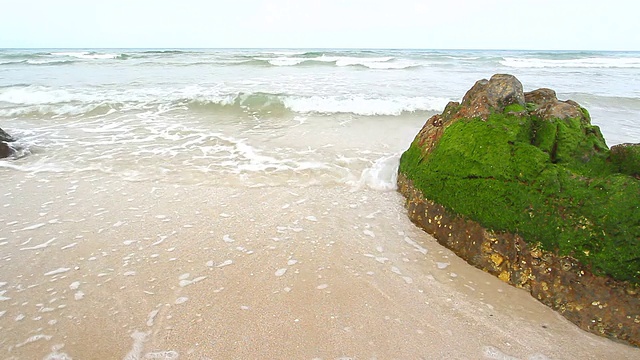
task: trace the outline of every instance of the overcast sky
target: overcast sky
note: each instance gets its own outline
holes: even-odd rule
[[[411,48],[434,49],[532,49],[555,50],[640,50],[640,0],[352,0],[78,0],[0,0],[0,48],[27,47],[51,47],[92,48],[115,47],[176,48],[243,48],[248,47],[271,48]]]

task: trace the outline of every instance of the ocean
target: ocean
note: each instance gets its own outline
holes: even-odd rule
[[[527,92],[542,87],[554,89],[561,100],[573,99],[589,110],[594,125],[599,125],[609,145],[640,142],[640,52],[321,49],[1,49],[0,54],[0,127],[16,138],[16,157],[0,161],[0,354],[12,359],[324,358],[474,358],[507,359],[638,358],[637,350],[582,332],[528,295],[466,264],[410,223],[395,187],[398,159],[428,118],[462,96],[478,80],[500,72],[517,76]]]

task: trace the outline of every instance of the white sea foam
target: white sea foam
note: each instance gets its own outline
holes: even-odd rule
[[[179,357],[179,353],[173,350],[166,350],[164,351],[159,351],[149,352],[144,355],[145,360],[146,359],[152,359],[169,360],[178,359]]]
[[[277,277],[281,277],[282,276],[287,272],[287,268],[282,268],[278,269],[275,273],[276,278]]]
[[[185,287],[194,284],[203,280],[207,278],[207,276],[200,276],[190,280],[188,278],[180,279],[179,284],[180,287]]]
[[[360,177],[357,181],[349,181],[348,183],[356,188],[360,188],[364,186],[377,190],[389,191],[397,189],[397,168],[398,170],[400,156],[397,154],[393,154],[376,159],[371,166],[363,170]]]
[[[73,60],[64,60],[57,58],[53,58],[49,59],[30,59],[26,60],[27,65],[28,64],[35,65],[56,65],[71,64],[75,61]]]
[[[99,53],[93,52],[86,51],[82,52],[55,52],[50,55],[58,56],[71,57],[81,59],[91,60],[110,59],[115,59],[119,57],[119,54],[105,53]]]
[[[49,246],[52,242],[56,240],[55,236],[54,238],[51,239],[45,242],[35,246],[29,247],[20,248],[20,250],[37,250],[45,248]]]
[[[233,264],[233,261],[231,260],[225,260],[225,261],[221,263],[218,265],[216,266],[219,268],[225,267]]]
[[[293,111],[303,113],[350,113],[369,116],[378,115],[389,115],[397,116],[404,112],[427,111],[441,110],[451,100],[448,98],[440,98],[424,96],[422,97],[390,97],[386,98],[376,97],[365,97],[361,95],[350,95],[348,96],[314,96],[306,97],[292,96],[283,98],[283,102],[285,106]]]
[[[325,61],[335,62],[337,66],[365,65],[373,63],[382,63],[390,61],[394,59],[393,57],[324,57]]]
[[[64,246],[59,249],[64,250],[77,246],[76,245],[79,243],[75,242]]]
[[[284,57],[270,58],[256,58],[256,60],[260,60],[269,62],[271,65],[278,66],[292,66],[297,65],[303,62],[309,60],[305,58],[294,58],[286,57],[282,56]]]
[[[495,347],[491,346],[485,346],[483,349],[483,354],[484,358],[490,359],[501,360],[519,360],[521,359],[506,354],[499,349]]]
[[[640,57],[619,58],[595,57],[572,59],[552,59],[530,58],[514,58],[507,57],[500,61],[503,66],[518,68],[640,68]]]
[[[125,356],[123,360],[140,360],[141,358],[144,347],[144,343],[146,342],[150,332],[145,332],[135,331],[130,335],[134,341],[131,349]]]
[[[188,297],[180,297],[176,299],[175,302],[176,305],[182,304],[188,301]]]
[[[155,319],[159,312],[159,309],[155,309],[148,314],[146,325],[150,327],[154,325],[154,323]]]
[[[5,102],[13,105],[9,107],[0,107],[0,115],[9,117],[32,114],[75,115],[85,114],[100,109],[94,116],[104,116],[115,112],[129,110],[147,110],[151,107],[163,107],[164,111],[175,110],[185,110],[190,106],[201,107],[212,111],[235,108],[239,111],[251,113],[258,111],[271,111],[279,107],[301,113],[352,113],[360,115],[397,115],[406,112],[442,110],[450,98],[427,96],[377,96],[357,94],[345,95],[313,95],[307,96],[263,93],[259,92],[253,93],[234,92],[231,88],[226,93],[218,89],[194,86],[190,86],[177,89],[149,88],[123,90],[117,89],[100,89],[81,87],[70,88],[33,85],[16,87],[0,88],[0,103]],[[104,133],[123,132],[128,130],[117,122],[97,127],[83,127],[84,132],[95,133]],[[385,66],[392,67],[396,66],[391,63]]]
[[[46,225],[45,223],[36,223],[38,224],[31,225],[23,228],[22,230],[34,230]]]
[[[360,66],[381,69],[401,69],[410,66],[408,65],[401,66],[400,64],[388,63],[394,59],[393,57],[360,57],[338,56],[332,56],[322,55],[315,57],[296,57],[297,54],[290,54],[295,56],[261,57],[256,57],[255,60],[265,61],[274,66],[294,66],[305,63],[324,63],[328,64],[332,63],[339,67],[352,66]],[[417,66],[417,63],[412,63],[412,66]]]
[[[414,247],[416,250],[424,255],[426,255],[428,251],[427,249],[421,246],[413,240],[410,238],[405,236],[404,239],[404,241]]]
[[[19,348],[28,344],[41,340],[47,340],[47,341],[52,339],[52,335],[38,334],[36,335],[31,336],[24,341],[16,345],[15,344],[15,348]]]
[[[65,353],[59,352],[59,351],[64,346],[61,345],[52,347],[52,352],[47,355],[43,360],[72,360],[72,357]]]
[[[45,273],[44,276],[50,276],[59,274],[67,272],[71,270],[71,268],[67,268],[61,267],[59,268]]]
[[[396,69],[396,70],[405,69],[422,66],[419,62],[404,60],[394,61],[390,61],[394,59],[390,57],[384,58],[346,58],[337,60],[336,63],[337,66],[362,66],[371,69],[385,70],[389,70]]]

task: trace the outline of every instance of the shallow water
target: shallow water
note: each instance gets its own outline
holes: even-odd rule
[[[2,347],[9,358],[44,358],[48,354],[63,353],[72,358],[190,358],[194,359],[219,358],[508,358],[634,358],[639,351],[581,331],[523,291],[511,287],[465,263],[407,221],[399,194],[368,189],[354,190],[340,186],[274,187],[219,186],[134,182],[103,175],[59,176],[40,177],[22,174],[3,196],[2,269]]]

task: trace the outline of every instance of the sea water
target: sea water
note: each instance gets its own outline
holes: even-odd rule
[[[125,49],[0,50],[0,127],[17,138],[15,157],[0,162],[0,351],[8,358],[112,358],[116,359],[173,358],[568,358],[594,355],[613,358],[638,355],[632,350],[583,333],[526,294],[466,265],[409,222],[395,186],[399,158],[430,115],[440,112],[449,101],[459,101],[475,81],[501,72],[518,76],[527,91],[542,87],[555,89],[560,100],[573,99],[589,110],[594,124],[599,125],[609,145],[640,141],[640,54],[625,52],[232,49],[215,50]]]

